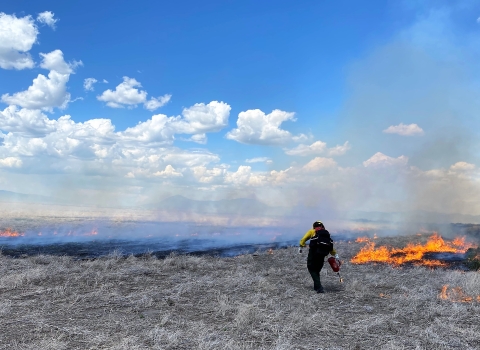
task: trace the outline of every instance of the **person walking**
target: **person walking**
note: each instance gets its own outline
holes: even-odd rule
[[[314,290],[318,293],[324,293],[324,289],[320,280],[320,272],[324,264],[325,257],[330,254],[337,259],[339,258],[337,253],[333,246],[333,240],[332,240],[329,232],[325,229],[324,224],[320,221],[315,221],[313,224],[313,228],[306,233],[300,241],[299,253],[302,253],[302,250],[305,246],[306,241],[310,240],[309,246],[310,246],[307,259],[307,268],[314,282]]]

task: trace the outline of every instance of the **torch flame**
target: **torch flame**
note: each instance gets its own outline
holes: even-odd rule
[[[375,243],[369,241],[351,261],[352,263],[361,264],[372,262],[376,262],[389,263],[395,265],[400,265],[409,262],[419,265],[432,266],[445,266],[445,263],[437,260],[422,260],[425,253],[465,253],[469,248],[475,245],[465,242],[465,237],[457,238],[450,243],[444,241],[442,237],[438,233],[434,233],[425,244],[416,244],[410,243],[404,248],[389,248],[385,246],[375,247]]]

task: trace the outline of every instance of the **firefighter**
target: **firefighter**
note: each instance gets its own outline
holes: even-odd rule
[[[313,229],[309,230],[300,241],[299,253],[302,253],[302,250],[305,246],[306,241],[310,240],[309,246],[310,246],[307,259],[307,267],[314,283],[314,290],[318,293],[324,293],[324,290],[321,284],[320,277],[320,272],[324,264],[324,259],[329,253],[337,259],[339,259],[338,255],[333,247],[333,241],[330,236],[329,232],[325,229],[324,224],[320,221],[315,221],[313,224]]]

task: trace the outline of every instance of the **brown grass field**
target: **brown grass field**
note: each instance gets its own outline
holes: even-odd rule
[[[0,349],[257,349],[480,349],[480,302],[475,296],[480,294],[480,272],[440,268],[434,269],[414,266],[396,267],[380,264],[354,265],[348,262],[363,245],[359,243],[337,242],[336,247],[344,263],[342,267],[343,285],[327,264],[321,274],[326,294],[315,294],[306,266],[306,253],[298,254],[296,247],[229,258],[183,255],[172,255],[162,260],[153,256],[124,258],[117,254],[95,260],[83,261],[65,257],[39,255],[15,259],[0,254]],[[458,295],[444,301],[440,297],[443,285],[449,285],[449,289],[460,287],[465,295],[473,296],[473,300],[462,303]],[[392,242],[403,243],[399,238],[390,238]]]

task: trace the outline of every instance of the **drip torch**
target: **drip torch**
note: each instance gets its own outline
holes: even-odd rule
[[[340,274],[341,261],[340,260],[333,257],[331,257],[327,259],[327,260],[331,267],[333,271],[337,273],[338,277],[339,277],[340,283],[343,283],[343,279]]]

